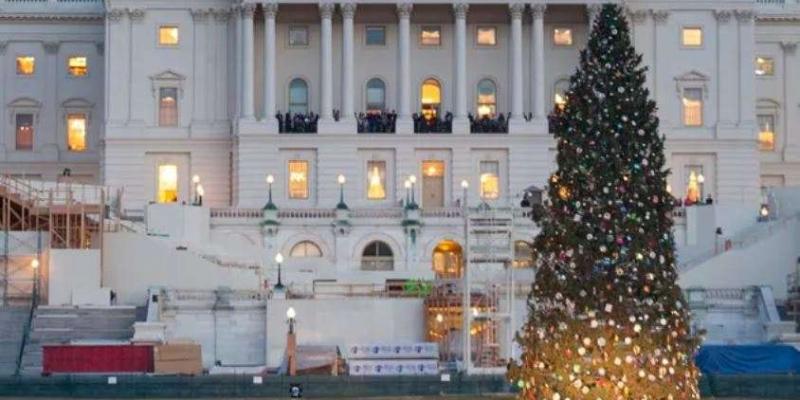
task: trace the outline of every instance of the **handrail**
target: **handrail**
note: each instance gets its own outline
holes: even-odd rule
[[[32,324],[35,312],[37,305],[37,299],[38,295],[35,289],[31,299],[31,304],[27,319],[25,325],[22,339],[20,344],[19,351],[17,357],[15,376],[21,376],[22,365],[24,354],[25,348],[29,339],[32,328]],[[34,289],[37,283],[38,282],[34,281]]]

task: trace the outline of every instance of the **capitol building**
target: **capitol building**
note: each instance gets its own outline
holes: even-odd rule
[[[565,94],[602,2],[593,0],[461,1],[452,2],[197,0],[0,0],[0,165],[4,245],[3,304],[32,295],[44,306],[147,308],[147,319],[136,321],[135,334],[194,340],[202,344],[204,366],[248,365],[279,369],[284,357],[287,307],[297,314],[298,345],[346,345],[436,342],[441,364],[478,373],[500,372],[518,351],[511,338],[526,316],[526,296],[533,279],[531,242],[538,230],[530,217],[530,206],[540,201],[555,163],[555,142],[548,129],[548,113],[570,100]],[[682,286],[699,310],[693,325],[718,343],[762,343],[794,330],[791,323],[757,311],[783,309],[793,291],[785,276],[795,271],[800,242],[800,90],[800,2],[793,0],[623,0],[635,46],[648,70],[646,86],[657,105],[670,175],[669,191],[682,203],[674,212]],[[44,265],[32,275],[25,267],[33,258]],[[752,298],[764,303],[751,313]]]

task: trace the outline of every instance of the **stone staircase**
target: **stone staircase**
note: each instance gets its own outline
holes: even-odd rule
[[[133,335],[133,324],[137,318],[137,311],[135,307],[88,308],[63,307],[42,307],[38,308],[35,312],[29,339],[25,347],[21,367],[21,373],[28,375],[37,375],[42,373],[42,346],[46,344],[59,344],[77,341],[129,341]]]
[[[0,376],[9,376],[16,373],[18,356],[23,339],[25,328],[29,314],[29,307],[0,307]]]

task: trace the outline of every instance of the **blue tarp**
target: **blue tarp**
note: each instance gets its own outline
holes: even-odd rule
[[[786,345],[735,345],[729,346],[717,345],[701,346],[696,358],[696,364],[704,374],[720,374],[725,375],[748,374],[754,375],[763,374],[800,374],[800,352],[793,347]]]

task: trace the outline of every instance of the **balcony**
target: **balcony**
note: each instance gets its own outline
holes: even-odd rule
[[[395,133],[396,122],[397,118],[397,113],[393,111],[389,112],[381,112],[377,113],[371,112],[362,112],[355,115],[357,130],[358,133],[371,133],[375,134],[390,133]]]
[[[424,115],[417,113],[413,114],[412,118],[413,120],[414,133],[421,133],[425,134],[434,133],[452,133],[453,118],[453,114],[449,111],[445,113],[443,119],[439,114],[433,115]]]
[[[511,114],[502,114],[502,113],[492,117],[486,115],[477,118],[470,113],[469,115],[470,125],[470,133],[508,133],[508,122]]]
[[[316,133],[319,117],[319,115],[312,112],[303,114],[299,113],[292,114],[288,113],[283,114],[279,112],[275,116],[278,122],[279,133],[294,134],[301,134]]]

